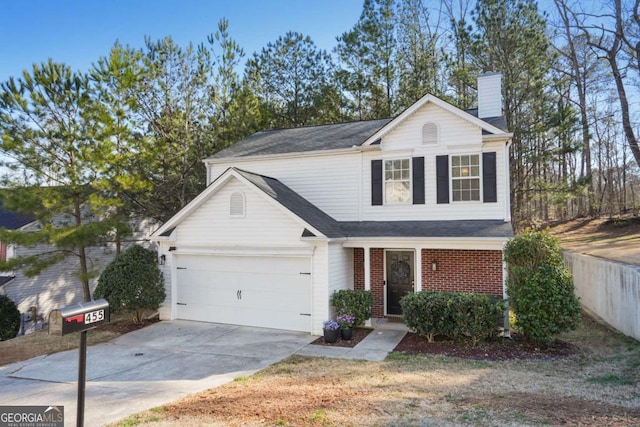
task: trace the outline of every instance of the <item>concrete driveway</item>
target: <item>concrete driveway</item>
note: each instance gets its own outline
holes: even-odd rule
[[[250,375],[298,351],[316,338],[307,333],[185,321],[164,321],[122,336],[111,342],[89,347],[87,353],[87,374],[84,421],[86,426],[96,426],[115,421],[139,411],[173,401],[179,398],[229,382],[237,377]],[[72,350],[0,367],[0,405],[64,405],[65,425],[76,425],[77,395],[78,350]]]

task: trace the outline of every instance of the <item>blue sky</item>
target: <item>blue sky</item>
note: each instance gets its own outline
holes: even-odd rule
[[[86,71],[101,56],[106,55],[116,40],[134,47],[143,47],[145,34],[155,40],[170,35],[181,45],[205,42],[207,35],[216,31],[218,21],[225,16],[229,21],[229,33],[241,46],[249,56],[288,31],[296,31],[310,36],[320,48],[330,50],[336,45],[335,38],[353,27],[359,17],[362,6],[362,0],[185,0],[181,1],[161,0],[1,0],[0,5],[0,82],[21,75],[23,69],[31,69],[32,64],[45,61],[49,58],[68,64],[74,69]]]

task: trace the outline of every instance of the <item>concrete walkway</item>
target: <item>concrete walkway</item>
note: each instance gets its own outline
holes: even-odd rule
[[[334,347],[310,344],[304,347],[295,354],[309,356],[371,361],[383,361],[391,351],[395,348],[405,335],[407,331],[388,329],[375,329],[353,348],[343,347]]]

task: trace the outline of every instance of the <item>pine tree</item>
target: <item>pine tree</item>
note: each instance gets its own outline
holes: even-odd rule
[[[0,85],[0,150],[11,160],[6,166],[19,173],[5,183],[10,189],[2,191],[4,206],[10,210],[32,214],[39,223],[39,229],[32,231],[0,230],[0,241],[28,246],[46,245],[52,249],[30,256],[18,257],[0,263],[0,269],[5,271],[20,268],[28,275],[33,275],[71,255],[79,259],[78,275],[86,302],[92,299],[88,280],[97,272],[92,271],[86,249],[109,240],[115,229],[123,229],[113,207],[118,205],[110,189],[103,186],[110,161],[117,150],[113,138],[103,138],[100,132],[102,108],[95,102],[88,75],[72,71],[70,67],[50,60],[47,64],[35,64],[31,72],[25,71],[20,79],[12,78]]]

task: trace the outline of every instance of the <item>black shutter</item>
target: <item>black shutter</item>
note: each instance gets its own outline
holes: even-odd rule
[[[413,204],[425,204],[425,178],[424,157],[413,157],[412,160],[412,192]]]
[[[371,160],[371,205],[383,205],[383,173],[382,160]]]
[[[448,155],[442,155],[440,156],[436,156],[436,170],[437,192],[437,204],[445,203],[449,203],[449,191],[448,160]]]
[[[497,202],[497,189],[496,166],[496,152],[491,152],[487,153],[483,153],[482,157],[483,173],[483,202]]]

